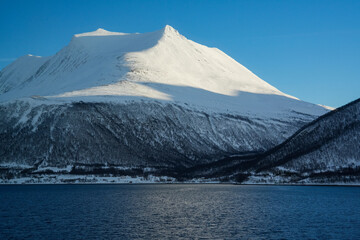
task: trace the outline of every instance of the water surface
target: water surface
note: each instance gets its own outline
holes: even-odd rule
[[[356,187],[277,186],[204,185],[190,185],[174,184],[172,185],[34,185],[0,186],[0,239],[193,239],[360,239],[360,188]]]

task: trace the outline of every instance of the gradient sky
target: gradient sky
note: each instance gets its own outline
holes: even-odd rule
[[[46,56],[52,55],[68,44],[72,36],[77,33],[93,31],[100,27],[110,31],[129,32],[151,32],[162,28],[167,24],[171,25],[187,38],[210,47],[217,47],[232,57],[264,80],[284,92],[310,102],[338,107],[360,97],[360,1],[343,0],[339,1],[325,0],[277,1],[273,0],[255,1],[228,1],[224,0],[212,1],[189,1],[185,0],[161,1],[89,0],[33,1],[0,0],[0,70],[18,57],[27,54]]]

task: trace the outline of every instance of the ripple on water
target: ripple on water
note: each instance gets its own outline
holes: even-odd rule
[[[187,185],[176,184],[172,185],[50,185],[12,186],[0,186],[0,239],[147,239],[186,239],[190,238],[203,239],[354,239],[360,239],[360,188],[342,187],[263,186],[211,185]]]

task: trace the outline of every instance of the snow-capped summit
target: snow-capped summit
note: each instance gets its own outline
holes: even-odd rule
[[[178,36],[182,38],[186,39],[185,37],[181,35],[178,31],[171,26],[170,25],[166,25],[163,29],[164,35],[169,36],[173,35]]]
[[[171,26],[166,25],[163,29],[148,33],[129,33],[111,32],[100,28],[93,32],[76,34],[68,45],[53,56],[45,58],[34,58],[28,59],[26,64],[20,59],[2,70],[0,78],[0,101],[7,101],[36,95],[54,99],[70,100],[74,98],[83,98],[88,102],[96,97],[117,97],[111,100],[121,101],[130,97],[181,102],[213,109],[217,111],[228,110],[244,112],[267,112],[288,111],[295,108],[301,112],[318,115],[327,112],[322,107],[302,102],[293,97],[283,93],[264,81],[240,64],[217,48],[210,48],[192,41],[183,36]],[[21,73],[13,74],[14,69]],[[98,98],[95,101],[102,101]]]

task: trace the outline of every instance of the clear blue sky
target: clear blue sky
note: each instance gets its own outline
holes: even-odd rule
[[[269,0],[259,1],[228,1],[224,0],[212,1],[177,0],[169,1],[149,1],[102,0],[97,1],[61,0],[30,1],[0,0],[0,70],[16,58],[29,53],[42,56],[53,55],[69,42],[73,34],[92,31],[100,27],[110,31],[131,32],[146,32],[158,30],[168,24],[190,39],[207,46],[219,48],[249,69],[257,75],[280,90],[306,101],[337,107],[360,97],[360,0],[343,0],[336,1],[328,0],[274,1]]]

